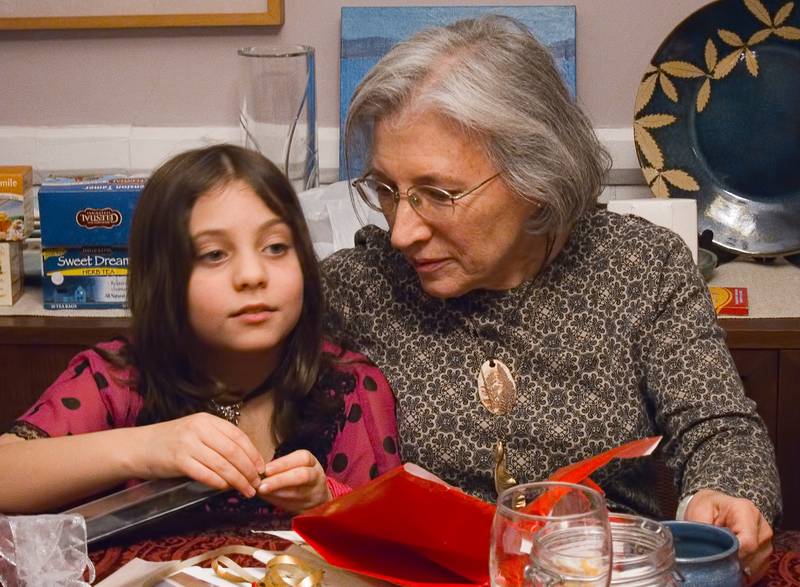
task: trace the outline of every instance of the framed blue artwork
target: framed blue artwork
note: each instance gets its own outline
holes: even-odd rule
[[[536,38],[549,48],[572,95],[576,96],[576,11],[574,6],[414,6],[410,7],[343,7],[341,11],[340,96],[340,179],[346,179],[346,171],[344,167],[344,125],[348,106],[355,88],[364,76],[394,44],[429,26],[444,25],[466,18],[472,18],[491,13],[513,17],[527,25]]]

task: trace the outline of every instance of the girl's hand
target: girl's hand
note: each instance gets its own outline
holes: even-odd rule
[[[134,473],[141,478],[168,478],[186,476],[213,488],[222,489],[234,488],[246,497],[253,497],[260,482],[260,474],[264,469],[264,460],[247,435],[233,424],[219,417],[205,413],[198,413],[181,418],[135,429],[143,434],[134,438]]]
[[[298,450],[265,464],[265,477],[258,488],[258,493],[261,498],[280,508],[293,513],[298,513],[330,500],[331,496],[327,483],[326,476],[318,460],[308,450]]]

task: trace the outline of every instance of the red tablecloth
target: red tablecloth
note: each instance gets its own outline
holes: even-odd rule
[[[264,520],[254,516],[244,518],[240,512],[203,512],[195,508],[174,515],[141,528],[130,531],[89,548],[90,557],[96,568],[96,582],[100,581],[130,561],[135,558],[152,561],[184,560],[223,546],[238,544],[274,551],[280,551],[290,546],[291,542],[263,533],[267,528]],[[247,556],[231,555],[233,559],[242,566],[257,567],[262,564]],[[290,519],[272,516],[269,521],[278,529],[290,529]],[[209,562],[201,566],[211,566]]]
[[[98,582],[135,557],[152,561],[182,560],[225,545],[243,544],[267,550],[282,550],[290,544],[286,541],[263,534],[254,534],[251,530],[261,528],[256,524],[249,526],[219,527],[213,530],[168,532],[143,531],[129,535],[127,539],[118,543],[91,550],[90,554],[97,571]],[[757,583],[757,587],[800,586],[800,531],[780,532],[776,535],[768,574]],[[255,561],[242,557],[237,562],[247,566],[260,566]]]
[[[756,584],[760,587],[795,586],[800,586],[800,531],[788,531],[786,532],[778,532],[773,542],[774,550],[771,556],[768,574]]]

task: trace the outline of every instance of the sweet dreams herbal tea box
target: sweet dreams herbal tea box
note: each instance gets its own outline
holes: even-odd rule
[[[21,241],[30,236],[33,230],[34,216],[32,186],[32,166],[0,166],[0,241]]]
[[[146,179],[138,177],[103,176],[98,178],[62,178],[45,181],[39,191],[39,205],[42,237],[43,303],[47,309],[112,308],[127,308],[126,292],[128,268],[128,238],[135,206]]]

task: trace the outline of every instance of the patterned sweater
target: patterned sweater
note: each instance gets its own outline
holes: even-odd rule
[[[420,465],[466,491],[487,500],[494,500],[492,445],[502,439],[508,447],[508,470],[518,482],[541,480],[560,467],[639,437],[661,434],[663,456],[673,475],[680,497],[706,487],[752,500],[771,522],[782,510],[773,446],[752,401],[746,397],[714,313],[708,290],[681,238],[639,218],[595,210],[578,221],[567,244],[551,265],[527,282],[509,291],[478,290],[448,301],[426,296],[412,267],[390,246],[388,233],[369,225],[356,234],[356,248],[337,252],[323,263],[325,289],[329,304],[328,331],[368,355],[384,372],[396,396],[399,439],[403,459]],[[660,512],[655,497],[656,463],[650,458],[612,462],[594,476],[613,507],[652,516],[673,516],[675,512]],[[508,416],[491,415],[478,400],[477,376],[483,361],[496,357],[509,367],[517,388],[516,405]]]

